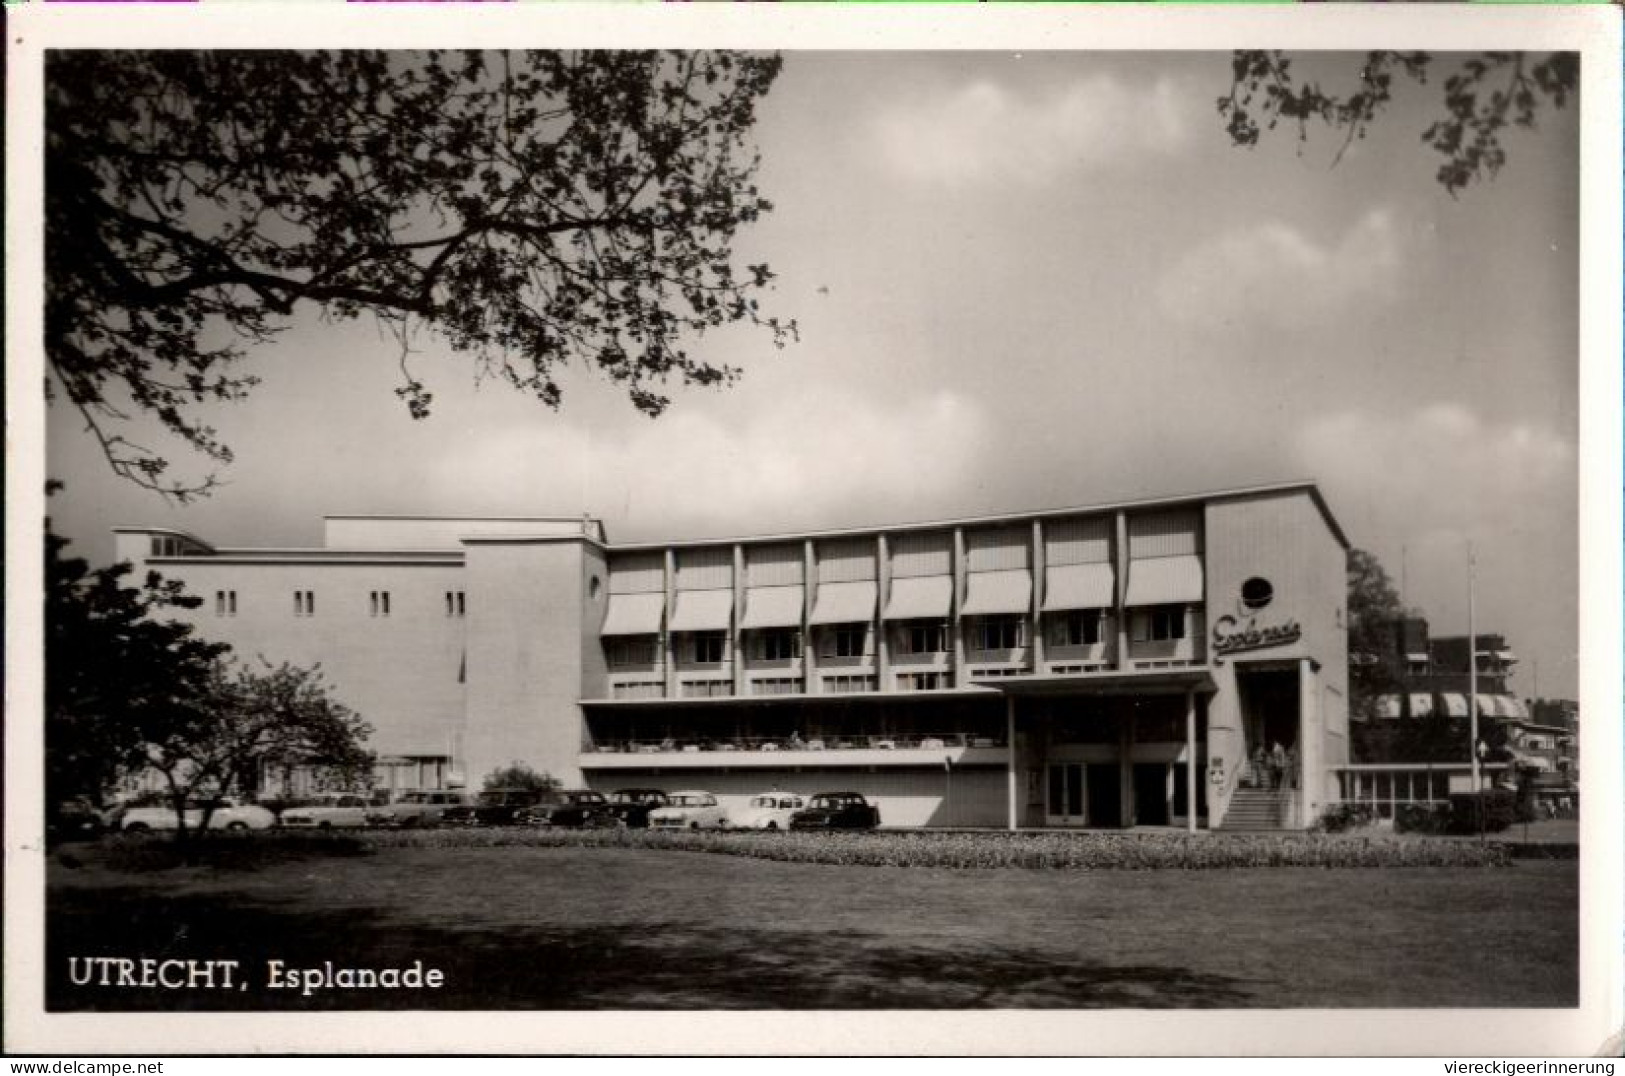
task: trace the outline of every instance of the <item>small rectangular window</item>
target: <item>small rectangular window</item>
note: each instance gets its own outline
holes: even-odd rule
[[[757,633],[756,655],[759,659],[769,661],[792,660],[800,657],[800,633],[792,630],[774,629]]]
[[[376,617],[379,611],[379,596],[377,590],[370,592],[370,615]]]
[[[903,638],[903,652],[910,654],[942,653],[948,651],[946,626],[941,623],[921,623],[911,625],[907,628]]]
[[[864,656],[867,637],[867,626],[860,624],[837,627],[833,632],[833,657],[860,657]]]
[[[459,618],[465,616],[466,610],[465,593],[461,591],[455,592],[456,606],[456,614]]]
[[[390,594],[387,590],[380,592],[380,616],[390,616]]]
[[[1015,649],[1025,645],[1025,623],[1020,617],[989,617],[978,622],[977,635],[978,649],[986,651]]]
[[[445,602],[446,616],[450,617],[454,615],[454,601],[452,592],[445,592]]]
[[[216,616],[226,616],[225,591],[217,591],[215,596]]]
[[[1180,606],[1161,606],[1150,609],[1149,622],[1149,638],[1154,641],[1176,640],[1184,638],[1184,608]]]

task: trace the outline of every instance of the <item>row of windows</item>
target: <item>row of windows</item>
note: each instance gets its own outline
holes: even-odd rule
[[[293,595],[293,609],[295,617],[313,617],[316,611],[314,590],[294,590]],[[215,616],[228,617],[237,616],[237,594],[235,590],[222,590],[215,593]],[[391,613],[391,592],[384,590],[369,591],[369,615],[376,617],[388,617]],[[444,594],[446,617],[464,617],[466,613],[466,599],[464,591],[449,591]]]
[[[1100,609],[1059,614],[1048,621],[1047,639],[1051,646],[1097,645],[1105,638],[1106,613]],[[975,651],[1019,650],[1028,644],[1027,621],[1020,616],[982,618],[975,622],[969,643]],[[946,622],[919,622],[907,624],[898,635],[899,653],[909,655],[939,654],[951,651],[951,635]],[[766,661],[797,660],[802,656],[802,633],[789,629],[754,631],[748,635],[751,659]],[[612,667],[651,665],[658,661],[659,641],[657,636],[629,636],[604,640],[608,661]],[[857,623],[837,626],[821,634],[821,657],[861,658],[868,653],[869,625]],[[727,636],[725,632],[683,633],[679,659],[695,663],[714,663],[726,660]],[[1183,638],[1184,628],[1183,607],[1152,610],[1148,638]]]

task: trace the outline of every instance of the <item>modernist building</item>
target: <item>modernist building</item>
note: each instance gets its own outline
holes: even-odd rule
[[[232,644],[239,654],[322,666],[338,697],[372,723],[382,783],[395,789],[478,783],[491,769],[519,760],[577,786],[707,788],[726,800],[770,789],[858,791],[878,802],[888,826],[1221,825],[1246,760],[1262,744],[1283,743],[1302,767],[1281,822],[1305,825],[1338,790],[1330,768],[1348,762],[1344,537],[1315,485],[1298,483],[1094,507],[860,529],[659,544],[614,544],[592,518],[478,519],[330,516],[322,548],[224,548],[163,527],[117,527],[118,556],[182,581],[205,603],[191,614],[203,635]]]
[[[1468,636],[1430,636],[1428,621],[1420,617],[1408,617],[1394,621],[1392,648],[1372,657],[1385,668],[1388,679],[1401,689],[1378,698],[1376,718],[1383,722],[1440,715],[1455,718],[1469,718],[1468,692],[1476,686],[1480,718],[1529,720],[1530,714],[1526,704],[1511,690],[1508,683],[1518,659],[1501,633],[1476,633],[1470,641]],[[1469,650],[1477,671],[1469,667]]]

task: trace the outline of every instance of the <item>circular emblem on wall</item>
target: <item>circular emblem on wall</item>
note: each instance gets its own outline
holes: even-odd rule
[[[1253,577],[1246,580],[1242,585],[1240,594],[1242,606],[1249,611],[1256,611],[1269,605],[1273,598],[1273,586],[1269,581],[1261,577]]]

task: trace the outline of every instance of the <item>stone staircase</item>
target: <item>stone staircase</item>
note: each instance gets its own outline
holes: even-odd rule
[[[1285,831],[1293,790],[1286,788],[1278,790],[1240,786],[1234,790],[1225,816],[1218,829],[1225,832],[1270,832]]]

